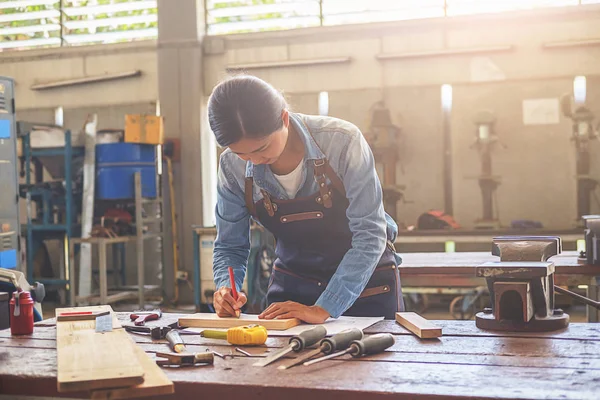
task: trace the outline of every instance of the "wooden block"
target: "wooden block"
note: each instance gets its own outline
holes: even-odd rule
[[[301,320],[294,318],[290,319],[270,320],[258,319],[258,315],[251,315],[241,314],[239,318],[222,318],[213,313],[197,313],[186,317],[179,318],[179,325],[184,327],[205,328],[228,328],[253,324],[258,324],[263,326],[268,330],[286,330],[300,324]]]
[[[57,351],[57,388],[59,392],[82,391],[139,385],[144,382],[144,371],[134,351],[134,344],[125,330],[120,325],[113,313],[113,331],[100,333],[95,331],[95,320],[57,322],[56,327]],[[95,311],[113,310],[109,305],[92,307],[60,308],[56,309],[56,315],[70,311]]]
[[[402,326],[420,338],[424,339],[442,337],[442,329],[414,312],[398,312],[396,315],[396,321]]]
[[[102,390],[98,390],[92,391],[91,400],[112,400],[151,396],[165,395],[174,393],[174,386],[172,382],[154,360],[149,357],[140,347],[134,344],[134,351],[137,358],[145,372],[144,381],[143,383],[133,387]]]

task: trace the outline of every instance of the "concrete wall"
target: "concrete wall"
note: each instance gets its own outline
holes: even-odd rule
[[[399,207],[400,220],[408,225],[415,223],[417,216],[428,208],[443,208],[441,104],[440,85],[450,83],[453,87],[452,137],[454,214],[463,226],[471,228],[482,213],[479,186],[475,178],[479,173],[479,154],[469,147],[475,138],[474,114],[482,109],[492,110],[498,119],[497,132],[506,149],[498,148],[493,155],[494,172],[503,178],[497,194],[500,221],[506,226],[514,219],[535,219],[552,228],[572,228],[576,216],[575,169],[575,150],[570,138],[571,122],[560,114],[558,123],[525,126],[523,119],[523,99],[557,99],[563,94],[571,91],[573,76],[585,74],[588,78],[588,99],[593,111],[600,115],[598,77],[600,70],[600,46],[577,46],[549,49],[543,47],[544,43],[600,39],[600,7],[589,6],[507,14],[358,26],[306,29],[289,32],[275,32],[206,38],[205,48],[207,52],[205,82],[207,94],[217,81],[225,76],[227,67],[250,65],[247,71],[267,80],[286,93],[294,110],[309,113],[316,112],[318,91],[330,91],[330,115],[347,119],[365,130],[369,107],[382,98],[391,110],[395,122],[404,132],[405,147],[401,155],[405,173],[398,176],[398,183],[407,185],[406,197],[412,202]],[[255,67],[257,63],[339,58],[350,57],[350,62],[308,66]],[[459,49],[480,49],[470,54],[447,55],[415,54],[426,52],[440,52]],[[378,60],[377,55],[403,53],[403,59]],[[600,162],[595,162],[593,175],[600,177]],[[595,202],[593,212],[600,212],[600,205]],[[599,143],[594,143],[596,154],[600,151]]]

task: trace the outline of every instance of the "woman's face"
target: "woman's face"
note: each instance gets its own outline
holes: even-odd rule
[[[228,147],[244,161],[251,161],[254,165],[265,164],[272,164],[277,161],[283,152],[288,139],[289,115],[285,110],[282,116],[283,120],[283,125],[281,129],[261,138],[249,138],[245,137],[237,142]]]

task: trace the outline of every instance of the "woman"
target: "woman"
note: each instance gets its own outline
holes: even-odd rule
[[[267,294],[268,307],[258,317],[262,319],[297,318],[308,323],[321,323],[330,317],[337,318],[342,315],[361,316],[381,316],[393,320],[395,312],[404,310],[397,265],[401,261],[392,248],[398,227],[383,210],[381,187],[370,148],[358,128],[348,122],[329,117],[311,116],[290,112],[282,95],[269,84],[255,77],[243,75],[228,79],[215,87],[208,103],[209,123],[219,145],[227,148],[220,157],[216,214],[217,237],[215,242],[213,271],[217,290],[214,296],[214,306],[218,316],[233,316],[247,301],[242,293],[235,302],[231,294],[228,267],[233,267],[237,289],[242,288],[249,252],[249,225],[251,216],[272,233],[277,241],[275,261]]]

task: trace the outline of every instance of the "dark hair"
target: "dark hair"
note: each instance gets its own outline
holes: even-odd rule
[[[282,128],[283,124],[282,117],[282,111],[288,107],[283,95],[268,83],[256,77],[248,75],[238,75],[230,78],[222,82],[215,87],[208,101],[208,113],[209,123],[219,145],[224,147],[234,143],[245,137],[259,138],[270,134]]]

